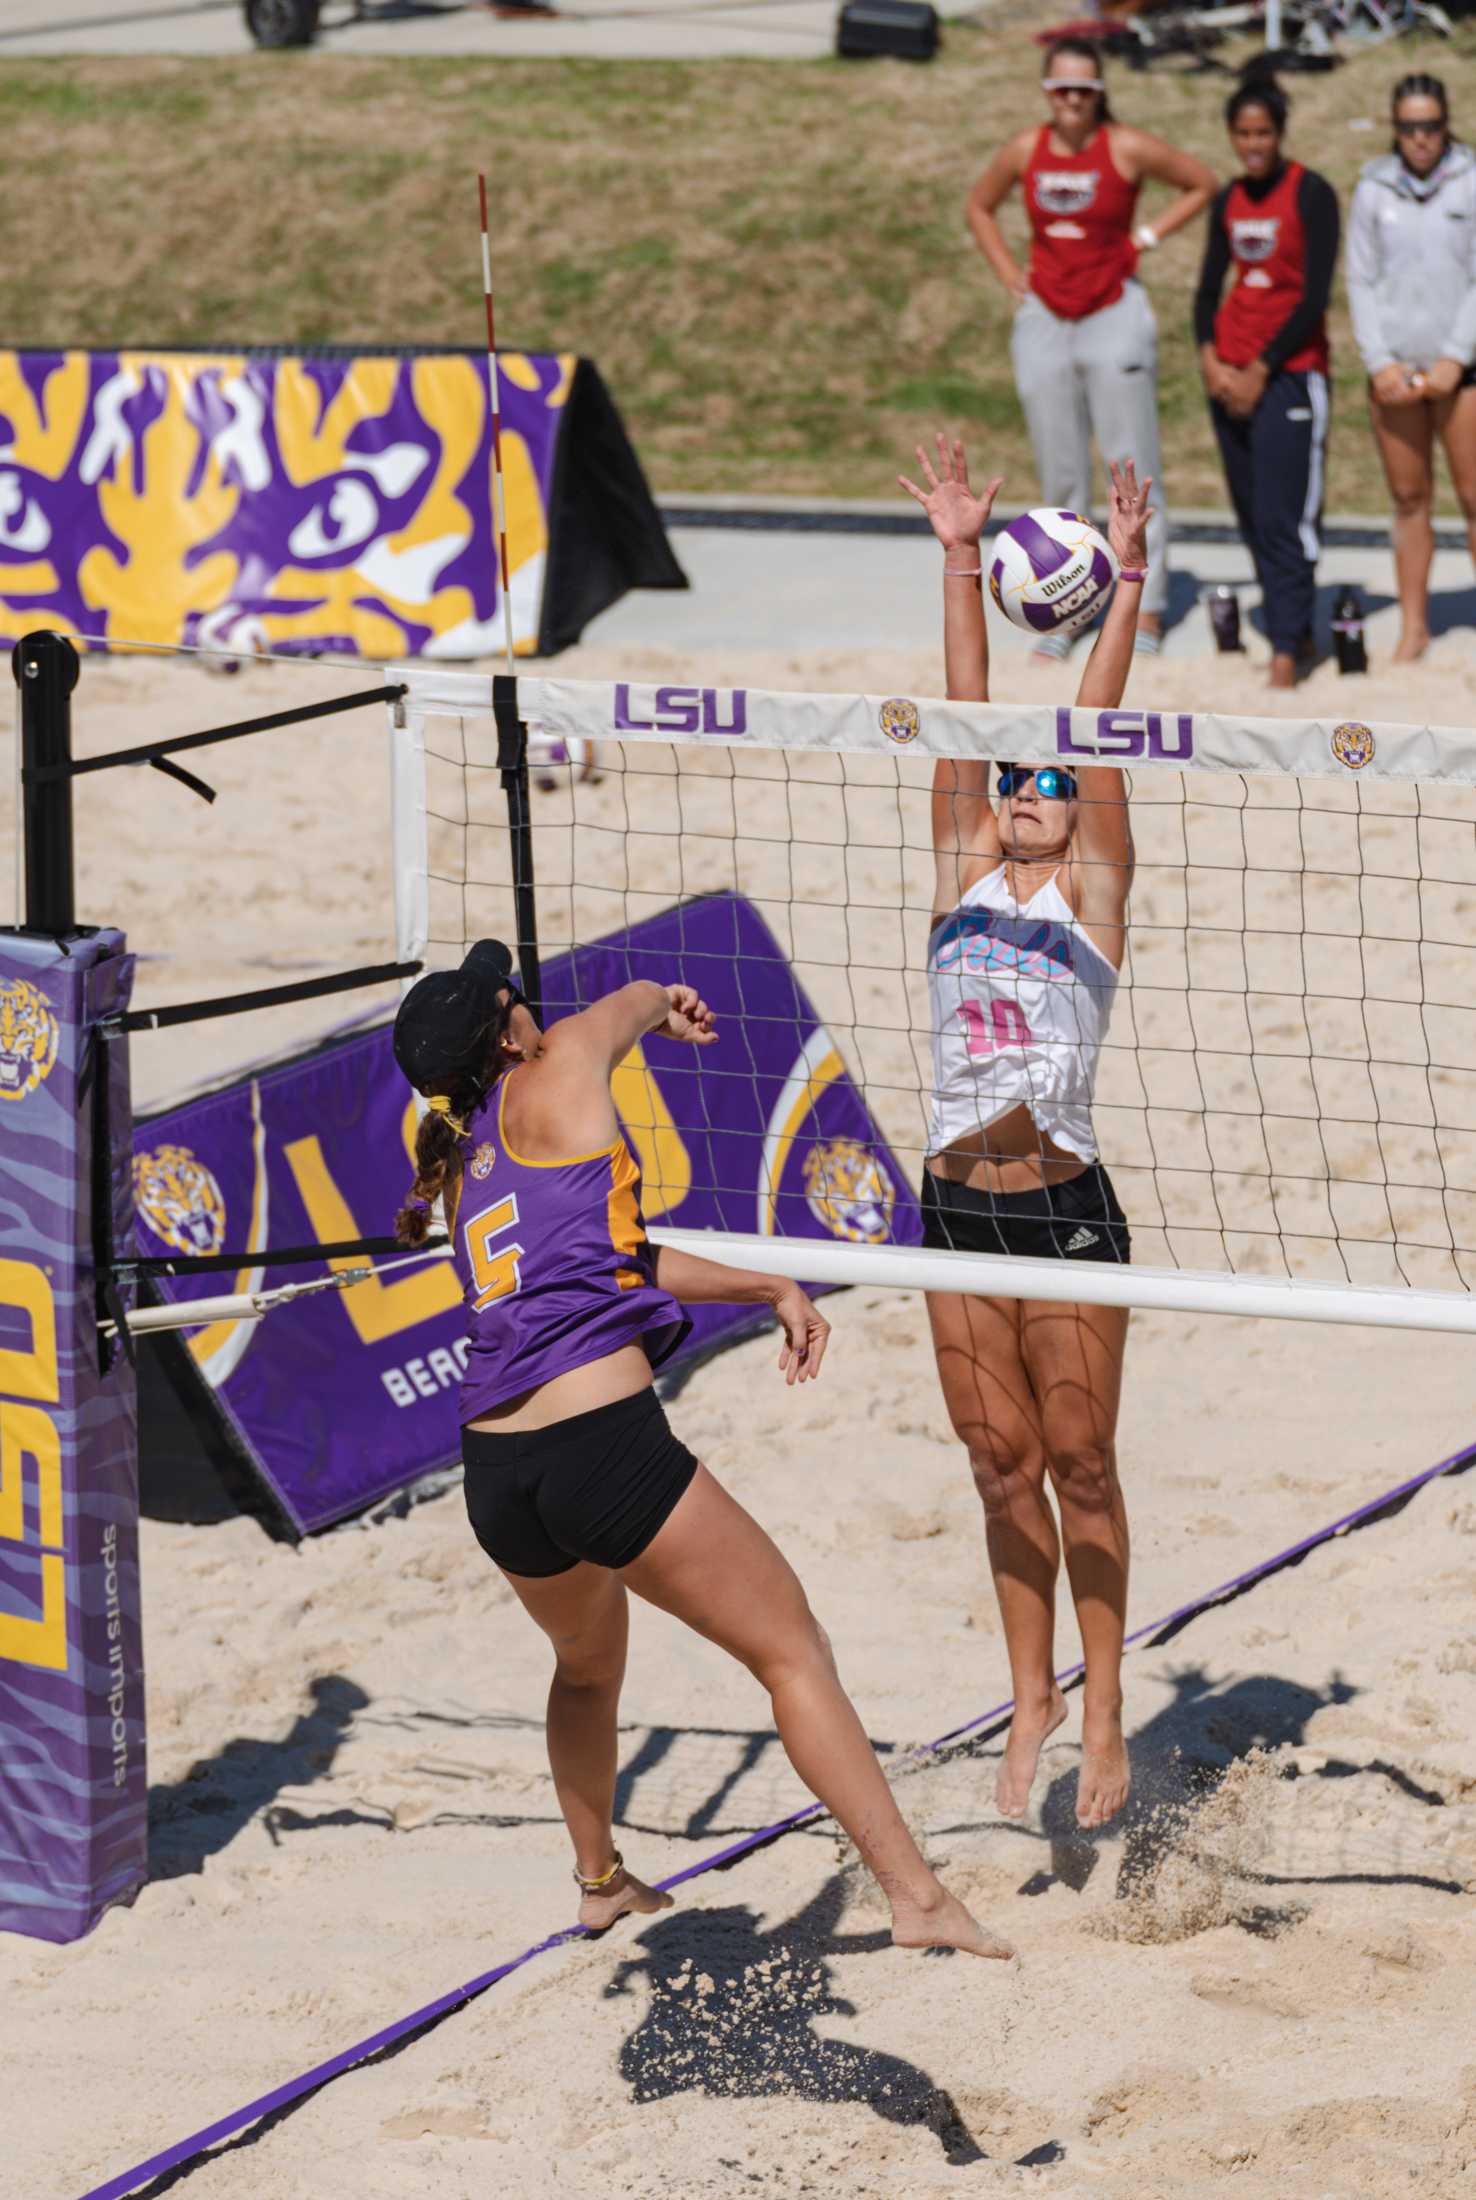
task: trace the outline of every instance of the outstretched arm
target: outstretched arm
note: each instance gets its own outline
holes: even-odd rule
[[[693,988],[678,984],[668,985],[638,980],[601,997],[588,1009],[553,1026],[547,1043],[565,1053],[577,1049],[602,1065],[606,1076],[643,1036],[657,1031],[670,1038],[707,1046],[717,1038],[712,1012]]]
[[[713,1013],[692,987],[637,981],[600,998],[588,1009],[554,1023],[543,1042],[539,1083],[541,1127],[558,1153],[600,1151],[617,1136],[618,1120],[610,1087],[611,1072],[649,1032],[703,1046],[717,1041]]]
[[[897,480],[922,507],[943,550],[944,631],[947,696],[954,701],[988,701],[988,643],[982,589],[983,556],[982,536],[1003,477],[992,478],[976,494],[971,485],[962,441],[948,442],[941,432],[937,436],[938,470],[920,445],[916,450],[926,489],[900,474]],[[956,899],[964,884],[963,872],[976,855],[987,862],[998,860],[998,835],[989,795],[988,761],[939,759],[934,770],[932,821],[940,904]]]
[[[1077,772],[1079,806],[1073,846],[1073,896],[1077,914],[1120,964],[1123,944],[1126,901],[1134,866],[1126,783],[1120,768],[1088,765]],[[1121,702],[1130,665],[1147,551],[1146,530],[1150,480],[1138,486],[1132,462],[1110,463],[1111,487],[1109,542],[1120,569],[1116,589],[1078,693],[1078,706],[1109,710]]]
[[[1122,700],[1132,659],[1147,558],[1146,528],[1151,477],[1139,487],[1131,459],[1123,463],[1109,462],[1111,489],[1108,539],[1119,566],[1118,581],[1081,680],[1077,698],[1078,708],[1115,708]]]

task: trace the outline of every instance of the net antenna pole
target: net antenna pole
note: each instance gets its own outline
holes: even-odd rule
[[[71,698],[79,677],[80,659],[70,639],[51,631],[35,631],[18,641],[12,653],[12,669],[20,694],[25,930],[61,938],[75,930],[75,872],[72,789]]]
[[[486,326],[493,485],[493,516],[498,545],[506,672],[494,677],[494,712],[498,733],[498,764],[507,803],[512,865],[519,984],[537,1020],[542,1021],[541,975],[539,966],[526,731],[518,712],[500,413],[500,395],[491,264],[486,174],[478,173],[481,249]]]
[[[514,647],[506,518],[505,482],[501,442],[500,393],[491,266],[486,174],[479,173],[480,235],[486,324],[493,483],[493,516],[498,546],[507,675],[515,675]]]

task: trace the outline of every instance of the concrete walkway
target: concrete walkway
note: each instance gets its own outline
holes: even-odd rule
[[[677,654],[773,649],[777,622],[782,643],[808,651],[909,649],[934,633],[938,615],[938,552],[930,535],[908,529],[912,511],[896,502],[825,507],[819,526],[795,524],[817,508],[793,504],[745,505],[734,499],[667,499],[673,548],[692,584],[690,593],[631,593],[590,626],[585,639],[601,647],[662,648]],[[1247,553],[1239,542],[1201,539],[1228,532],[1225,513],[1185,513],[1175,550],[1166,656],[1201,659],[1214,651],[1204,593],[1222,581],[1237,589],[1246,640],[1259,656],[1266,652],[1257,627],[1259,595]],[[1332,599],[1348,581],[1359,586],[1368,616],[1369,647],[1387,660],[1399,631],[1386,520],[1375,516],[1330,517],[1319,574],[1318,641],[1328,646]],[[1476,629],[1476,593],[1471,562],[1458,528],[1443,524],[1432,577],[1434,632]],[[1028,649],[1028,637],[991,618],[991,642],[1003,652]]]
[[[309,53],[396,57],[707,59],[738,57],[812,58],[833,52],[837,0],[561,0],[557,16],[502,17],[471,0],[365,0],[361,13],[351,0],[324,0],[319,37]],[[5,0],[0,9],[0,57],[79,55],[218,57],[254,52],[240,0]],[[264,66],[281,58],[264,54]]]

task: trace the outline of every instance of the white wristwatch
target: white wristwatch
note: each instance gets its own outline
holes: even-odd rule
[[[1142,224],[1134,232],[1133,241],[1140,250],[1151,251],[1158,247],[1160,240],[1155,230],[1149,224]]]

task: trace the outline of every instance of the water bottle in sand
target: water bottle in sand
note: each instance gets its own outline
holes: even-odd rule
[[[1240,636],[1240,619],[1238,599],[1232,587],[1221,583],[1209,591],[1208,604],[1209,617],[1216,649],[1220,653],[1234,653],[1244,651]]]
[[[1350,584],[1340,592],[1334,605],[1332,624],[1335,650],[1340,674],[1362,674],[1367,672],[1368,664],[1364,635],[1364,611],[1359,590]]]

